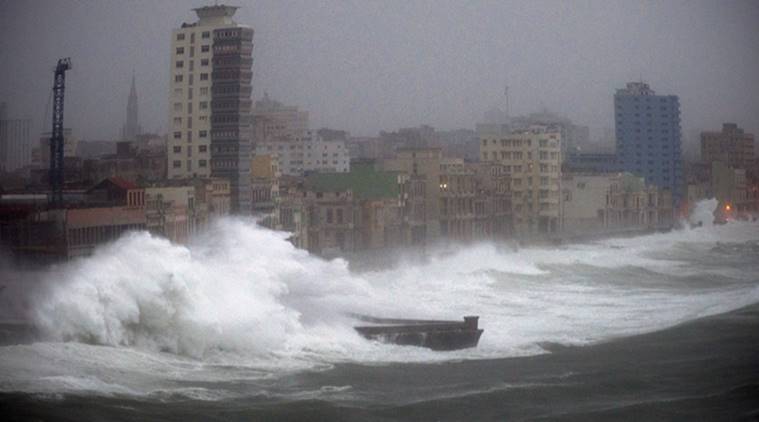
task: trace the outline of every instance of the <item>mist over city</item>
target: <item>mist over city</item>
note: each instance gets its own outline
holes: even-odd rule
[[[0,1],[0,322],[0,413],[8,420],[441,420],[755,420],[759,415],[759,160],[755,135],[759,130],[759,3],[752,1],[252,1]]]

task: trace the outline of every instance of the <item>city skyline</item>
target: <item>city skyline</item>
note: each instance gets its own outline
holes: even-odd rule
[[[728,121],[737,123],[751,133],[759,131],[759,87],[745,83],[759,72],[759,58],[750,49],[759,42],[759,30],[754,28],[759,6],[746,2],[733,2],[730,8],[708,3],[609,4],[596,2],[519,4],[420,2],[380,4],[365,3],[239,2],[238,21],[257,29],[253,75],[253,99],[260,99],[265,91],[285,103],[297,105],[311,113],[314,128],[325,126],[348,130],[355,135],[376,135],[380,130],[427,124],[443,129],[472,128],[488,108],[503,104],[504,84],[509,86],[511,115],[523,114],[547,107],[595,130],[613,127],[613,92],[627,81],[643,79],[658,90],[681,97],[684,136]],[[133,69],[140,84],[142,119],[144,131],[166,133],[169,63],[170,29],[192,19],[190,9],[208,2],[192,1],[183,3],[107,3],[41,2],[0,4],[0,23],[8,33],[0,42],[0,55],[8,65],[0,71],[0,96],[9,106],[9,115],[32,117],[32,133],[47,130],[44,111],[50,86],[49,69],[58,57],[71,56],[73,64],[67,96],[67,117],[78,136],[87,139],[117,139],[123,120],[124,101]],[[30,33],[38,24],[50,27],[56,37],[39,38]],[[482,30],[460,33],[456,28],[474,26]],[[88,34],[89,43],[81,42],[82,34]],[[716,26],[722,31],[706,31]]]

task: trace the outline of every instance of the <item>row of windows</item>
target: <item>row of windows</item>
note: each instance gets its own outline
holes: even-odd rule
[[[198,148],[198,152],[202,153],[206,153],[208,148],[207,145],[199,145]],[[174,146],[173,148],[173,152],[176,153],[181,153],[182,147],[180,146]],[[192,146],[188,145],[186,150],[190,151],[192,150]]]
[[[186,34],[184,33],[177,33],[176,38],[177,41],[182,41],[186,39]],[[210,31],[203,31],[201,34],[201,38],[204,39],[209,39],[210,37]],[[195,38],[195,33],[190,33],[190,42],[194,44]]]
[[[173,168],[181,168],[182,166],[182,161],[180,160],[173,160],[172,165]],[[207,166],[207,160],[203,159],[199,160],[198,161],[198,166],[202,168],[208,167]],[[187,160],[187,166],[188,170],[192,170],[192,162],[191,160]]]
[[[176,74],[174,80],[175,83],[180,83],[184,81],[184,75],[182,74]],[[201,81],[205,81],[209,80],[209,74],[207,73],[201,73],[200,75],[200,79]],[[188,81],[191,86],[193,82],[193,74],[189,74],[189,77]]]
[[[198,133],[199,138],[207,138],[209,133],[205,130],[200,130]],[[182,137],[182,132],[180,131],[174,131],[173,134],[173,138],[176,139],[181,139]],[[191,143],[192,137],[192,132],[188,130],[187,135],[188,141],[190,141]]]
[[[184,68],[184,62],[183,60],[179,60],[175,62],[175,68],[180,69]],[[202,67],[203,66],[208,66],[209,64],[209,59],[201,59],[200,63]],[[189,64],[189,69],[190,71],[194,70],[194,61],[190,59]]]
[[[175,51],[176,55],[184,55],[185,51],[185,47],[176,47]],[[210,52],[210,45],[202,45],[201,47],[201,51],[202,53],[206,53]],[[195,52],[194,46],[191,46],[189,51],[190,57],[194,57],[194,50]]]

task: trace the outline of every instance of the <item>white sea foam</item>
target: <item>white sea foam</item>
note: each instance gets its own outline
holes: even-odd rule
[[[551,342],[579,345],[621,336],[658,330],[692,319],[723,312],[759,302],[759,283],[752,269],[731,268],[745,273],[738,277],[709,269],[701,285],[688,285],[689,277],[700,275],[699,257],[718,241],[745,241],[759,239],[759,224],[739,222],[678,231],[557,248],[524,248],[517,251],[488,244],[473,245],[455,252],[433,253],[427,261],[358,274],[350,272],[345,260],[322,260],[294,247],[286,241],[286,235],[257,227],[253,221],[226,219],[218,222],[208,234],[185,248],[144,233],[133,233],[96,251],[95,255],[57,268],[33,299],[35,323],[44,330],[50,342],[0,348],[0,390],[29,390],[46,379],[62,390],[101,388],[116,394],[182,391],[206,395],[178,382],[250,381],[307,369],[327,368],[342,361],[375,364],[519,356],[545,353],[540,344]],[[478,348],[448,353],[368,342],[355,333],[348,312],[361,312],[375,315],[457,319],[468,314],[479,315],[485,332]]]

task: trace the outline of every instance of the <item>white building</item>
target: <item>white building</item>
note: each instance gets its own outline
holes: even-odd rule
[[[333,140],[327,141],[322,139],[315,133],[311,131],[306,131],[303,136],[295,138],[288,142],[273,141],[256,143],[256,155],[270,155],[277,160],[277,165],[282,175],[300,176],[308,172],[350,172],[350,155],[344,141],[340,140]]]

